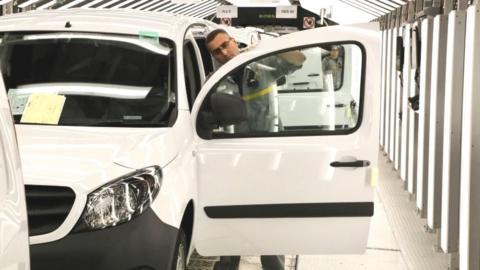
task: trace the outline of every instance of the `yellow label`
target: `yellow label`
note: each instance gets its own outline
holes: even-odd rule
[[[37,93],[29,96],[26,106],[21,119],[19,123],[25,123],[48,124],[57,125],[59,121],[63,108],[66,98],[62,95],[51,94],[41,93]]]
[[[372,187],[376,187],[378,184],[379,173],[379,169],[376,167],[374,167],[370,169],[371,171],[371,175],[370,184]]]

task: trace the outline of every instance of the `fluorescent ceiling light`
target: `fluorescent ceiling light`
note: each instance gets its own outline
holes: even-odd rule
[[[230,3],[237,6],[247,7],[251,7],[266,6],[264,7],[273,6],[289,6],[292,4],[287,0],[229,0]]]
[[[170,2],[177,4],[192,4],[197,3],[203,0],[173,0]]]

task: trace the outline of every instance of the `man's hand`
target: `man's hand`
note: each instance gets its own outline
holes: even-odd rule
[[[304,62],[306,59],[305,55],[299,50],[293,50],[295,51],[290,51],[278,54],[279,58],[280,57],[289,63],[295,66],[302,66]]]

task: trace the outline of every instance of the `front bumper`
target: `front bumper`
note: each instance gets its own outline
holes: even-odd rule
[[[178,233],[178,229],[163,223],[156,215],[151,208],[147,211],[130,221],[117,226],[101,230],[70,234],[60,240],[44,244],[30,245],[31,270],[110,270],[169,270],[177,262],[173,262]]]

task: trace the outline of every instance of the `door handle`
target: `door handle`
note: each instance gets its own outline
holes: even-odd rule
[[[330,166],[335,167],[367,167],[370,165],[370,161],[364,160],[357,160],[355,161],[349,161],[345,162],[339,161],[335,161],[331,163],[330,162]]]

